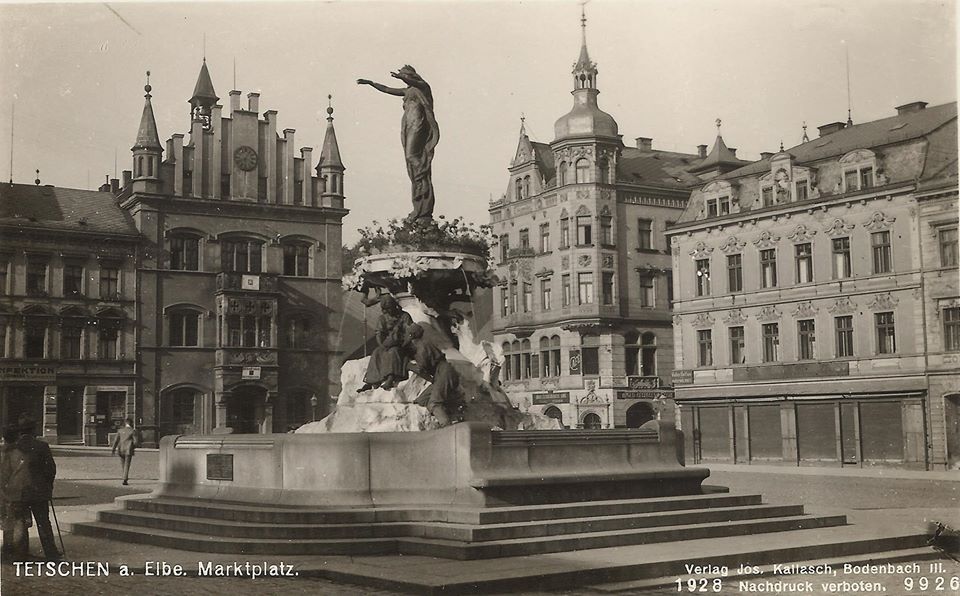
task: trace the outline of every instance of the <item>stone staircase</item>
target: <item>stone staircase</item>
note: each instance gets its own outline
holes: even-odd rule
[[[206,553],[282,555],[355,555],[400,554],[467,560],[522,556],[602,548],[788,532],[846,525],[844,515],[806,515],[802,505],[764,505],[760,496],[717,492],[696,495],[498,507],[441,506],[331,509],[264,506],[217,501],[153,496],[118,499],[121,509],[100,511],[97,521],[73,524],[72,531],[76,534]]]

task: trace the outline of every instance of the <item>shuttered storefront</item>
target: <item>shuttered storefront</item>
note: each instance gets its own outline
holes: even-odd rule
[[[703,459],[731,461],[730,425],[729,414],[730,410],[728,406],[699,408],[700,456]]]
[[[769,460],[781,461],[783,457],[780,404],[769,405],[749,406],[749,439],[751,460]]]

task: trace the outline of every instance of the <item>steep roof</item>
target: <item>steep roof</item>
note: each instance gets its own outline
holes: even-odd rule
[[[192,103],[195,99],[203,99],[215,101],[220,100],[216,93],[204,58],[191,100]]]
[[[678,189],[687,189],[702,182],[699,178],[689,173],[689,167],[699,159],[696,155],[676,152],[658,151],[647,151],[628,147],[623,149],[618,165],[617,179],[621,181],[636,184],[645,184]]]
[[[319,160],[318,165],[319,166],[344,168],[341,158],[332,117],[333,108],[328,108],[328,122]]]
[[[0,225],[36,229],[48,229],[62,231],[91,232],[132,236],[139,236],[138,231],[130,214],[119,207],[112,193],[60,187],[2,183],[0,187]]]
[[[149,92],[149,85],[146,86],[145,102],[139,127],[136,140],[132,150],[141,149],[152,149],[162,151],[163,147],[160,142],[155,118],[151,102],[151,96]]]
[[[957,118],[957,103],[948,103],[878,120],[862,123],[807,142],[788,149],[798,163],[803,164],[841,156],[855,149],[876,147],[910,140],[926,136],[944,125]],[[770,168],[770,159],[763,159],[722,175],[718,178],[731,179],[768,172]],[[956,135],[954,134],[953,146],[944,149],[956,157]]]
[[[702,162],[690,168],[689,172],[702,172],[714,168],[725,169],[730,169],[742,166],[751,162],[736,158],[734,152],[727,147],[722,137],[718,134],[714,145],[711,151]]]
[[[535,161],[544,179],[548,182],[554,178],[555,174],[555,164],[553,152],[549,144],[531,141]]]

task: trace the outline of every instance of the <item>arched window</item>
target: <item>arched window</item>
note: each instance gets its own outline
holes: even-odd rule
[[[187,387],[183,387],[164,392],[161,396],[159,427],[161,436],[173,434],[196,434],[202,432],[202,415],[200,411],[202,407],[202,394],[198,389]]]
[[[551,351],[549,338],[545,337],[541,337],[539,341],[540,360],[541,372],[541,377],[548,377],[553,376],[550,360]]]
[[[640,367],[642,376],[652,377],[657,375],[656,356],[656,335],[652,332],[645,332],[641,338],[641,350]]]
[[[512,363],[511,344],[508,342],[503,342],[502,347],[504,357],[503,370],[504,374],[503,376],[504,380],[512,380],[513,376]]]
[[[610,178],[610,164],[608,159],[605,157],[600,159],[598,163],[599,173],[599,183],[609,184],[613,182]]]
[[[523,372],[524,371],[522,363],[522,349],[521,342],[517,340],[513,340],[511,347],[511,353],[513,376],[513,380],[519,380],[525,378]]]
[[[141,156],[137,158],[137,177],[142,177],[143,175],[143,157]]]
[[[225,239],[221,241],[221,260],[222,270],[226,272],[248,273],[259,274],[262,270],[262,255],[263,241],[258,239],[249,239],[237,238],[235,239]]]
[[[515,200],[519,200],[523,198],[523,183],[521,178],[517,178],[515,181]]]
[[[558,377],[561,375],[561,347],[560,338],[557,334],[551,337],[551,352],[550,356],[551,376]]]
[[[523,178],[523,197],[526,198],[530,196],[530,176],[528,175]]]
[[[575,165],[576,183],[588,183],[590,178],[589,173],[590,168],[589,161],[585,158],[581,158],[576,161]]]
[[[561,161],[557,170],[558,180],[558,186],[562,186],[568,183],[567,178],[567,170],[568,164],[564,160],[562,163]]]
[[[282,245],[283,255],[283,274],[290,276],[308,277],[310,273],[310,245],[304,242],[286,242]]]
[[[179,232],[171,235],[169,239],[170,269],[184,271],[199,271],[200,237],[193,234]]]
[[[599,415],[592,413],[587,413],[582,420],[582,427],[586,429],[602,429],[602,424]]]
[[[149,158],[147,159],[148,177],[153,177],[154,175],[154,162],[153,158]]]
[[[167,314],[168,326],[168,345],[179,347],[195,347],[200,346],[201,312],[198,308],[179,307],[170,310]]]
[[[535,367],[532,366],[532,362],[531,343],[528,338],[521,342],[521,352],[522,372],[523,378],[530,378],[536,376],[534,373],[536,372]]]
[[[640,334],[637,332],[631,332],[624,335],[625,353],[625,374],[628,376],[638,376],[640,373],[640,349],[639,345]]]
[[[548,417],[557,420],[562,428],[564,427],[563,423],[563,419],[561,410],[555,406],[551,406],[544,410],[543,414]]]

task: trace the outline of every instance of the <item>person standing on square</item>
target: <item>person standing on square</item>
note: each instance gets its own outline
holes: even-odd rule
[[[130,418],[125,418],[123,426],[117,432],[113,440],[111,454],[118,453],[121,459],[123,476],[122,485],[128,485],[128,479],[131,462],[139,442],[137,433]]]

